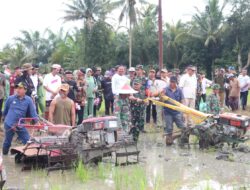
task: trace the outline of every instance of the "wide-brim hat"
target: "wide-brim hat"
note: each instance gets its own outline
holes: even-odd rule
[[[65,83],[63,83],[62,85],[61,83],[60,90],[67,92],[69,91],[69,85]]]
[[[126,84],[119,90],[118,89],[118,94],[132,94],[139,93],[133,89],[130,85]]]

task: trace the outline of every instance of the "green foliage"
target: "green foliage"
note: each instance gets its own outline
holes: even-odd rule
[[[22,30],[20,36],[15,38],[14,43],[6,45],[0,52],[0,62],[6,63],[10,63],[12,67],[17,66],[21,66],[25,62],[38,63],[42,62],[44,70],[52,63],[59,63],[66,69],[77,69],[80,67],[86,67],[101,66],[105,69],[111,68],[118,64],[128,65],[133,63],[133,65],[142,64],[146,67],[158,65],[158,37],[157,6],[148,3],[144,0],[134,0],[130,1],[124,0],[74,0],[65,5],[65,16],[62,18],[66,21],[80,20],[84,24],[80,30],[76,28],[70,32],[66,32],[61,29],[58,33],[54,33],[48,29],[43,32]],[[163,28],[164,44],[164,66],[170,69],[177,67],[183,69],[190,64],[196,65],[198,69],[206,72],[209,78],[213,70],[218,67],[236,66],[240,69],[250,65],[250,1],[244,0],[207,0],[206,5],[202,11],[196,8],[196,12],[190,22],[165,23]],[[107,23],[107,19],[112,11],[120,8],[120,20],[127,17],[128,21],[128,28],[121,26],[117,29]],[[231,12],[226,16],[225,12],[226,1],[232,8]]]

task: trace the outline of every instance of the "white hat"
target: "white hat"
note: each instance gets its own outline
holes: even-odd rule
[[[87,68],[86,71],[86,75],[89,71],[93,71],[92,70],[91,68]]]
[[[126,84],[119,90],[118,89],[118,94],[133,94],[137,93],[139,92],[135,91],[133,88],[132,89],[130,85]]]
[[[134,67],[130,67],[128,71],[131,72],[135,72],[136,71]]]
[[[53,64],[51,67],[51,68],[56,69],[61,69],[61,65],[57,64]]]

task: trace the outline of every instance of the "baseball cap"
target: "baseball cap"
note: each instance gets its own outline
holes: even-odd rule
[[[173,76],[170,77],[170,82],[178,83],[177,82],[177,77]]]
[[[73,74],[73,72],[69,70],[65,71],[65,74]]]
[[[143,69],[143,65],[137,65],[136,68],[136,70],[141,69]]]
[[[27,85],[25,83],[21,82],[20,82],[14,86],[16,87],[14,88],[22,88],[27,89]]]
[[[32,64],[28,63],[24,63],[26,64],[23,64],[21,69],[24,71],[25,71],[29,70],[33,68]]]
[[[51,68],[56,69],[61,69],[61,65],[57,64],[53,64],[51,67]]]
[[[152,68],[152,69],[149,70],[149,72],[154,72],[155,74],[156,70]]]
[[[134,67],[130,67],[128,71],[131,72],[135,72],[136,71]]]
[[[166,69],[161,69],[161,72],[167,73],[169,71]]]
[[[79,69],[80,72],[84,74],[86,74],[86,69],[82,67],[82,68]]]

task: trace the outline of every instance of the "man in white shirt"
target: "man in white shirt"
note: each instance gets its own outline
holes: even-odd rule
[[[159,96],[160,96],[162,92],[164,92],[167,86],[167,84],[166,82],[162,80],[156,79],[156,71],[153,69],[152,68],[149,72],[149,78],[148,82],[147,87],[149,91],[149,96],[155,98],[153,99],[159,100]],[[165,127],[164,123],[165,121],[163,113],[163,107],[161,106],[157,106],[156,104],[156,109],[157,119],[156,123],[158,128],[163,128],[163,126]]]
[[[125,74],[125,70],[124,66],[119,66],[117,69],[117,70],[116,74],[112,77],[112,91],[115,97],[116,96],[117,96],[119,91],[125,84],[129,84],[130,82],[128,78]]]
[[[206,89],[212,85],[212,81],[208,80],[206,77],[204,73],[201,74],[202,82],[202,93],[201,97],[204,103],[205,101],[206,103]]]
[[[246,69],[242,69],[242,71],[238,78],[240,85],[240,97],[243,111],[244,110],[245,110],[247,105],[248,91],[250,82],[250,78],[247,74],[247,70]]]
[[[169,79],[168,74],[169,74],[167,69],[162,69],[161,72],[161,80],[165,81],[167,84],[168,86],[169,84]]]
[[[48,109],[50,105],[50,104],[54,98],[58,93],[61,86],[61,77],[58,75],[60,71],[61,67],[59,64],[53,64],[51,67],[52,70],[50,74],[45,75],[44,79],[43,84],[45,90],[46,106],[46,113],[45,117],[48,118]]]
[[[183,75],[180,79],[179,87],[181,88],[183,92],[185,105],[191,108],[195,109],[195,104],[197,85],[197,79],[195,75],[196,68],[195,67],[190,65],[187,69],[187,73]],[[185,122],[187,126],[191,126],[192,124],[191,118],[186,115],[185,118]]]

